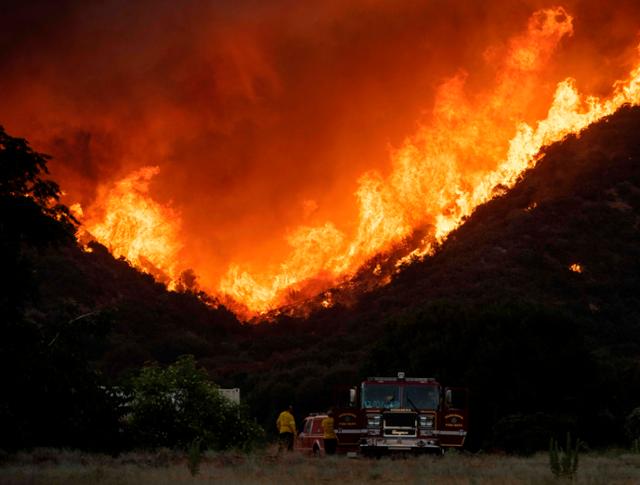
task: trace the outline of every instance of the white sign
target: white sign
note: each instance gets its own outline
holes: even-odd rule
[[[240,403],[240,389],[238,388],[234,388],[224,389],[220,388],[219,391],[222,396],[232,402],[239,405]]]

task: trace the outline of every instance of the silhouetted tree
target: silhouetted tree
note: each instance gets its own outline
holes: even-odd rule
[[[9,136],[0,126],[0,262],[1,272],[0,311],[0,377],[4,390],[0,404],[0,448],[11,449],[40,445],[105,447],[115,433],[117,421],[107,397],[101,387],[101,380],[91,364],[101,353],[110,324],[108,316],[99,311],[88,312],[70,300],[61,305],[41,300],[42,260],[48,248],[74,245],[75,221],[65,206],[59,203],[60,190],[57,184],[42,177],[48,173],[46,164],[49,157],[33,151],[25,140]]]

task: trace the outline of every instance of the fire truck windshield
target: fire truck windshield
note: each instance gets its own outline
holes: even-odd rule
[[[364,384],[362,391],[362,403],[364,408],[384,408],[391,409],[400,407],[400,399],[399,386],[395,385],[370,385]]]
[[[439,402],[439,395],[437,387],[425,386],[406,386],[403,390],[403,407],[409,408],[428,409],[437,409]]]

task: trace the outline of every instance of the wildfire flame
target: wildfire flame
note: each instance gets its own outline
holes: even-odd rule
[[[216,289],[255,313],[263,312],[287,302],[292,293],[311,288],[320,292],[339,279],[349,276],[373,256],[410,237],[419,228],[425,235],[397,263],[429,254],[434,243],[443,241],[479,205],[512,186],[523,172],[535,164],[541,148],[574,133],[578,133],[594,122],[614,112],[624,104],[638,104],[640,100],[640,62],[626,79],[616,82],[608,98],[580,95],[573,78],[559,82],[545,118],[532,124],[525,122],[542,102],[538,90],[544,68],[561,41],[573,34],[573,18],[561,6],[534,12],[524,33],[511,38],[501,61],[490,48],[485,55],[496,66],[495,80],[491,88],[473,96],[466,95],[467,74],[461,71],[440,86],[431,118],[391,154],[391,171],[386,176],[376,171],[364,173],[360,178],[355,196],[359,207],[359,217],[353,234],[347,234],[330,222],[317,226],[301,226],[289,233],[287,240],[292,249],[288,258],[268,271],[252,272],[238,264],[231,265]],[[152,201],[148,193],[149,179],[159,172],[157,167],[145,167],[126,177],[105,193],[87,213],[104,215],[92,217],[86,221],[87,230],[111,249],[116,256],[123,256],[141,267],[151,263],[174,281],[177,273],[176,263],[180,247],[179,219],[176,211]],[[327,297],[321,305],[330,306],[333,302]]]
[[[142,167],[110,187],[106,187],[101,190],[98,198],[91,211],[94,216],[84,221],[84,227],[93,237],[107,246],[114,256],[123,257],[135,265],[154,275],[157,279],[167,282],[170,287],[176,283],[179,273],[177,264],[180,248],[179,238],[180,218],[176,211],[155,201],[148,195],[150,179],[159,173],[159,166]],[[82,208],[78,204],[75,208],[75,213],[82,214]]]

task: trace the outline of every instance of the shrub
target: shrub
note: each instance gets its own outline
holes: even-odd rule
[[[640,439],[640,407],[637,407],[630,412],[625,421],[625,431],[629,440],[634,441]]]
[[[132,381],[131,386],[128,421],[128,427],[135,445],[148,448],[169,447],[188,449],[192,444],[197,442],[205,449],[220,449],[239,448],[244,449],[254,446],[263,437],[263,430],[248,417],[243,409],[221,396],[216,385],[209,380],[205,372],[197,367],[193,356],[183,356],[170,366],[163,368],[156,364],[144,367]]]
[[[195,440],[190,446],[188,450],[187,463],[188,468],[192,476],[196,476],[199,472],[200,468],[200,464],[202,460],[202,456],[201,445],[200,440]]]
[[[566,444],[564,449],[560,448],[557,441],[553,437],[550,441],[549,456],[550,469],[556,478],[565,477],[571,479],[575,478],[578,468],[579,458],[579,449],[581,445],[579,438],[572,444],[570,433],[566,434]]]

